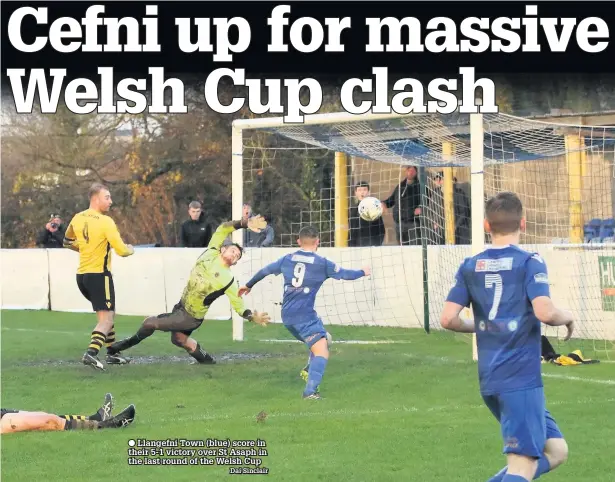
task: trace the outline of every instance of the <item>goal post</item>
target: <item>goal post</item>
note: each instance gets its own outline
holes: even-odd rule
[[[476,255],[485,249],[485,234],[483,225],[485,192],[484,185],[484,134],[483,115],[479,113],[470,116],[470,151],[471,201],[472,223],[471,227],[472,233],[472,254]],[[472,336],[472,356],[474,361],[478,361],[478,354],[475,333]]]
[[[488,241],[483,225],[485,199],[504,190],[516,191],[523,201],[528,228],[521,238],[522,248],[539,252],[548,263],[553,296],[578,317],[577,335],[581,347],[613,356],[615,333],[615,239],[614,203],[615,127],[560,124],[502,114],[409,115],[328,113],[306,116],[302,124],[285,124],[282,117],[235,120],[232,127],[233,167],[232,217],[241,217],[243,202],[252,204],[254,212],[271,217],[275,241],[268,247],[247,247],[235,275],[243,283],[259,269],[296,248],[296,238],[301,225],[314,224],[322,234],[319,252],[345,267],[357,269],[366,264],[373,266],[372,277],[351,282],[327,282],[317,297],[317,310],[340,338],[382,342],[401,341],[419,333],[443,334],[438,317],[455,273],[463,258],[482,251]],[[383,215],[383,238],[376,243],[358,243],[356,206],[363,186],[389,206]],[[280,322],[282,290],[279,280],[269,279],[258,284],[248,297],[249,306],[272,313],[274,322]],[[414,176],[419,182],[420,214],[408,215],[405,197],[415,184]],[[233,339],[244,340],[243,321],[234,314]],[[545,333],[558,339],[562,332],[549,328]],[[474,345],[472,358],[477,358],[473,337],[462,337]],[[243,244],[243,235],[235,233],[234,240]]]

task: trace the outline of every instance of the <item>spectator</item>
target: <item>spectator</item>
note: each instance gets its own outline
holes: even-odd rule
[[[49,222],[46,224],[44,229],[38,235],[36,243],[38,247],[50,249],[51,248],[63,248],[63,240],[65,232],[65,228],[63,225],[62,218],[57,214],[51,214]]]
[[[200,202],[196,201],[192,201],[189,205],[188,212],[190,219],[184,222],[181,227],[180,236],[180,247],[192,247],[196,248],[207,247],[212,236],[212,230],[211,226],[207,221]]]
[[[457,186],[457,180],[454,176],[453,180],[454,186],[453,196],[455,227],[455,244],[471,244],[471,212],[469,199],[464,191]],[[445,235],[444,218],[445,220],[444,209],[444,202],[442,188],[444,181],[442,172],[438,172],[434,178],[436,186],[434,190],[433,203],[438,205],[433,209],[441,215],[439,217],[441,220],[439,224],[436,220],[436,232],[440,242],[437,244],[444,244]]]
[[[360,181],[355,187],[355,197],[357,202],[350,209],[350,217],[349,222],[350,226],[349,235],[349,241],[348,245],[352,247],[380,246],[383,244],[385,233],[384,220],[380,217],[373,221],[366,221],[360,218],[358,211],[358,206],[361,201],[370,195],[370,185],[365,181]]]
[[[394,190],[390,197],[383,201],[383,205],[387,208],[393,208],[393,216],[395,224],[395,230],[398,243],[405,245],[421,245],[420,226],[420,217],[422,213],[421,190],[417,176],[419,172],[415,166],[406,166],[406,177]]]
[[[274,239],[274,230],[271,224],[271,216],[264,216],[267,223],[266,228],[259,233],[254,232],[250,230],[244,230],[244,247],[250,248],[257,247],[268,247],[272,246]],[[249,218],[254,216],[251,206],[248,204],[244,204],[243,209],[243,218]]]

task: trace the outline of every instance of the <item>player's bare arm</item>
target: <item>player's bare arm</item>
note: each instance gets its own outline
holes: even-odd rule
[[[570,340],[574,330],[574,325],[573,314],[566,310],[562,310],[556,307],[551,298],[544,296],[539,296],[532,301],[534,313],[539,320],[546,325],[555,326],[566,326],[567,330],[567,334],[564,341]]]
[[[454,302],[446,301],[441,316],[440,323],[443,328],[453,331],[464,333],[475,333],[475,326],[473,321],[469,320],[465,320],[460,317],[460,313],[465,307]]]

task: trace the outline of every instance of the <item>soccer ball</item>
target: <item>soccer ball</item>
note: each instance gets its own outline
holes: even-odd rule
[[[365,197],[360,203],[358,207],[358,211],[359,215],[363,220],[368,221],[373,221],[379,218],[382,214],[383,210],[381,202],[377,198],[373,197]]]

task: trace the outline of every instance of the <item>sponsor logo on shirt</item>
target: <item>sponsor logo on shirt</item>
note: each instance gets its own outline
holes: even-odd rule
[[[507,258],[493,259],[481,259],[477,261],[475,269],[476,272],[489,272],[508,271],[512,270],[513,260],[512,256]]]
[[[546,273],[538,273],[534,275],[534,280],[536,283],[540,283],[549,284],[548,277]]]
[[[294,254],[291,259],[292,261],[306,263],[310,264],[314,264],[314,257],[306,256],[298,254]]]

